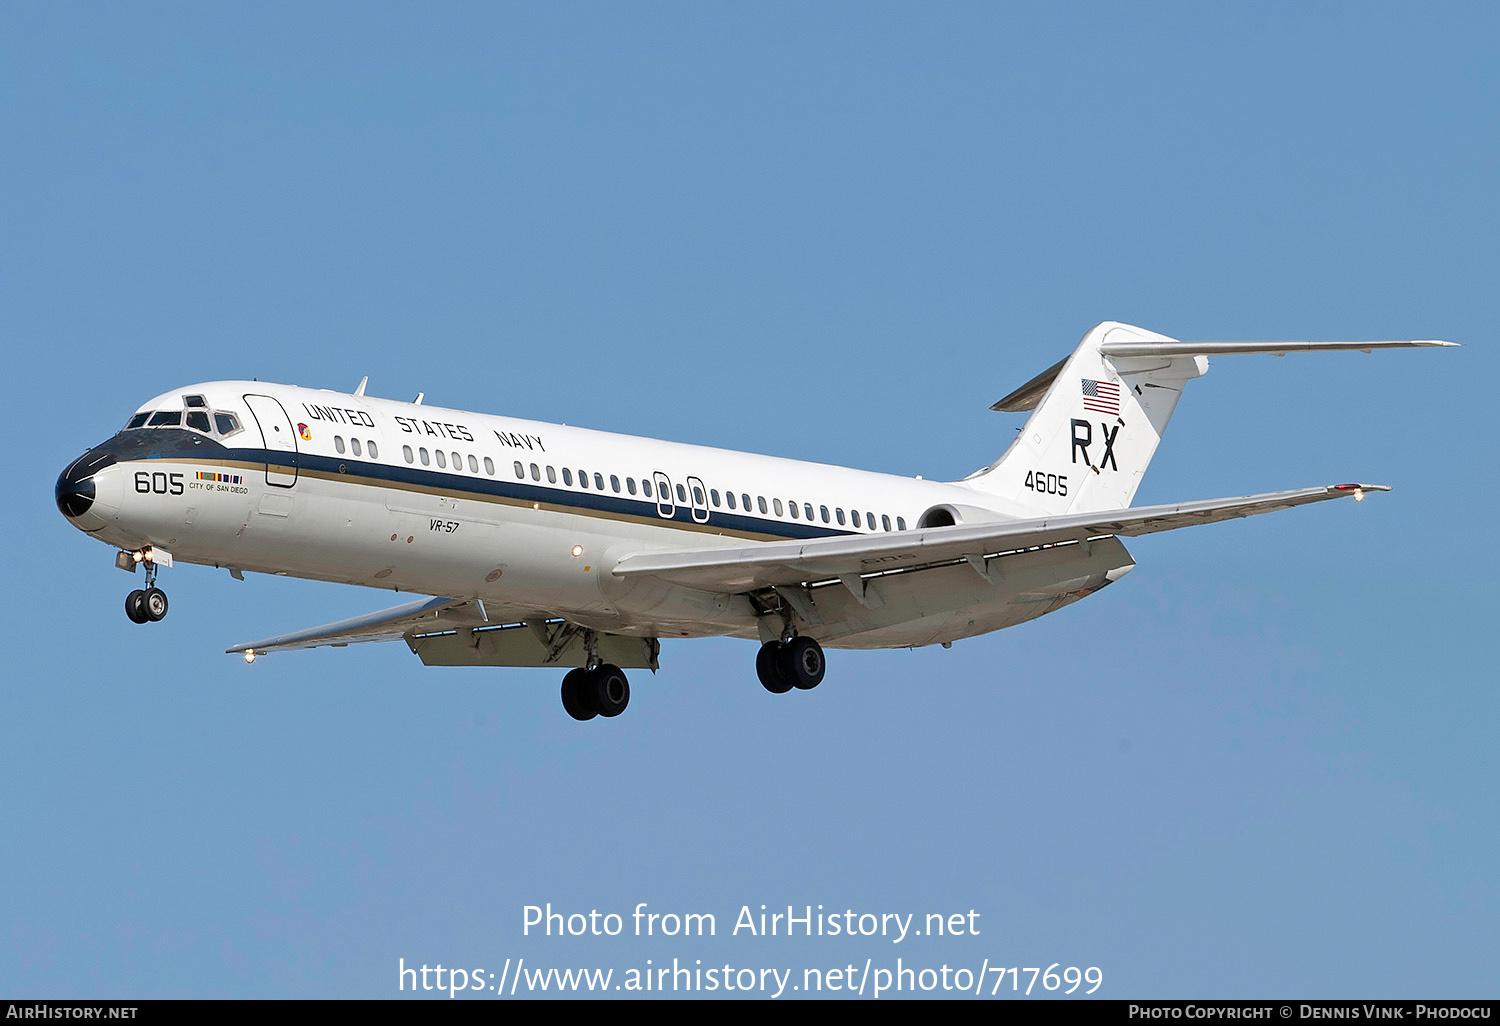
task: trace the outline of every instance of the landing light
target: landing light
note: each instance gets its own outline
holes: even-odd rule
[[[244,654],[244,659],[247,664],[253,663],[256,657],[256,654],[253,649],[247,649]]]
[[[1362,502],[1364,497],[1364,493],[1362,489],[1355,489],[1353,497],[1356,502]]]
[[[574,545],[571,551],[574,558],[581,556],[584,550],[581,545]]]

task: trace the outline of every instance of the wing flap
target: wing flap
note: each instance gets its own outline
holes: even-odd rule
[[[672,583],[719,592],[735,593],[782,585],[938,565],[963,559],[1110,535],[1137,536],[1266,513],[1341,497],[1362,498],[1366,491],[1389,491],[1388,485],[1346,484],[1193,502],[872,535],[862,535],[695,550],[639,554],[622,559],[612,572],[619,577],[652,576]]]

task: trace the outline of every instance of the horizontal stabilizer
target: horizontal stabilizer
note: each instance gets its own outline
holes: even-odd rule
[[[1299,341],[1229,341],[1132,340],[1100,342],[1097,353],[1105,357],[1123,358],[1265,354],[1283,356],[1291,352],[1330,351],[1358,351],[1368,353],[1376,349],[1434,347],[1459,347],[1458,343],[1441,340]],[[1045,370],[992,405],[990,409],[999,412],[1027,412],[1037,407],[1067,362],[1065,358]]]
[[[1433,347],[1458,347],[1458,343],[1439,340],[1319,341],[1175,341],[1147,341],[1103,342],[1099,347],[1100,354],[1107,357],[1209,356],[1239,354],[1271,354],[1283,356],[1290,352],[1354,350],[1367,353],[1375,349]]]

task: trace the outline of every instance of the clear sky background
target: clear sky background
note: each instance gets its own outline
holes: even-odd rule
[[[1496,754],[1494,485],[1500,8],[1492,4],[168,4],[6,3],[0,9],[0,331],[7,357],[3,704],[0,718],[0,996],[394,996],[399,964],[645,967],[646,959],[750,967],[1100,966],[1107,997],[1496,996],[1500,988],[1500,757]],[[248,667],[225,646],[390,605],[390,594],[181,566],[162,573],[172,613],[148,628],[125,620],[126,577],[53,506],[56,473],[155,393],[198,380],[250,377],[380,395],[929,477],[957,478],[993,459],[1022,421],[986,407],[1066,353],[1104,318],[1187,338],[1449,338],[1462,350],[1224,358],[1190,388],[1137,498],[1143,504],[1360,480],[1394,484],[1393,493],[1131,541],[1137,571],[1057,615],[941,650],[835,653],[819,690],[773,698],[756,682],[750,641],[668,642],[657,676],[636,670],[627,714],[579,725],[561,711],[556,671],[425,669],[399,643],[274,656]],[[980,912],[978,938],[731,938],[741,905],[883,913]],[[652,910],[716,914],[713,940],[523,938],[523,905],[627,913],[643,900]]]

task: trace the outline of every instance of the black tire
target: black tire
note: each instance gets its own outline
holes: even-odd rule
[[[580,721],[586,721],[595,717],[597,713],[585,700],[582,686],[588,678],[587,670],[579,668],[571,671],[563,678],[561,689],[562,704],[569,715]]]
[[[774,694],[785,694],[793,688],[792,682],[784,677],[780,668],[780,656],[783,645],[776,640],[762,645],[756,657],[756,670],[758,678],[766,690]]]
[[[142,624],[148,620],[143,603],[145,591],[137,589],[130,592],[127,596],[125,602],[125,610],[127,616],[133,623]]]
[[[140,604],[142,612],[149,621],[159,622],[167,615],[168,607],[168,601],[164,591],[154,587],[145,591]]]
[[[611,664],[602,664],[591,673],[589,682],[584,689],[589,696],[596,711],[606,718],[617,716],[624,711],[628,704],[630,696],[628,680],[620,668]]]
[[[825,674],[826,664],[821,645],[811,637],[800,636],[783,645],[777,663],[782,676],[798,689],[809,690],[818,686]]]

